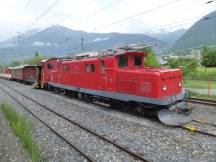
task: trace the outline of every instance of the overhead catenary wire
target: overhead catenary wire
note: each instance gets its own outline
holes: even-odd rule
[[[147,13],[163,8],[175,3],[180,1],[182,0],[176,0],[169,2],[153,8],[143,11],[140,12],[124,18],[110,23],[99,27],[94,30],[96,30],[108,27],[109,26],[113,26],[111,25],[117,24],[119,23],[133,18]]]
[[[36,21],[32,23],[26,30],[27,33],[29,30],[31,30],[32,27],[36,24],[37,24],[40,19],[41,19],[53,9],[57,4],[60,0],[55,0],[52,4],[41,13],[35,20]]]
[[[67,19],[73,16],[75,14],[73,13],[77,13],[75,12],[72,13],[58,20],[55,24],[60,24],[58,23],[62,22]],[[89,1],[80,7],[82,9],[86,8],[87,7],[92,4],[92,2],[96,1],[95,0],[91,0]]]
[[[180,21],[177,21],[172,23],[166,24],[162,26],[159,26],[147,29],[148,30],[141,30],[146,33],[144,33],[144,34],[150,32],[157,31],[162,29],[166,29],[164,27],[168,28],[166,27],[168,26],[177,25],[177,26],[182,24],[183,23],[191,21],[191,22],[195,20],[193,19],[197,19],[201,21],[206,20],[208,20],[216,17],[216,16],[213,16],[209,17],[194,17],[189,19],[185,19]],[[82,34],[78,34],[72,37],[67,37],[63,40],[58,42],[59,44],[72,40],[78,38],[76,39],[81,39],[79,38],[83,35]],[[133,34],[141,34],[143,33],[137,33],[142,31],[139,31],[135,33],[130,33]]]
[[[153,31],[157,28],[159,29],[157,30],[155,31],[158,31],[160,29],[159,28],[169,26],[176,24],[178,24],[178,25],[183,22],[190,21],[191,19],[191,21],[197,18],[199,18],[198,17],[194,17],[194,18],[182,20],[183,21],[179,21],[172,23],[161,26],[151,28],[147,30],[144,31],[147,32]],[[151,12],[153,11],[169,5],[178,1],[178,0],[177,1],[173,1],[159,6],[154,8],[155,9],[150,9],[146,11],[142,12],[142,14],[147,13],[151,11]],[[72,37],[67,37],[63,40],[59,42],[60,44],[74,39],[79,38],[80,40],[80,36],[83,36],[79,34],[76,35]],[[121,21],[117,22],[119,23],[121,22],[124,20],[125,21],[129,19],[129,17],[128,17],[120,20],[123,20]],[[130,16],[131,19],[134,16],[134,17],[138,15],[139,14],[136,14],[132,16]],[[207,4],[212,3],[214,0],[210,2],[208,1],[210,3],[204,3]],[[200,19],[204,18],[202,17],[204,16],[200,17],[199,17]],[[98,29],[100,28],[96,28],[96,30]],[[139,13],[141,13],[140,11]],[[114,25],[113,23],[112,25]],[[141,34],[140,32],[139,34]]]
[[[97,12],[97,14],[103,12],[104,12],[104,11],[113,7],[119,4],[122,0],[117,0],[119,1],[115,1],[115,3],[111,3],[107,5],[92,13],[91,13],[88,15],[84,17],[79,20],[78,20],[73,24],[75,25],[80,23],[87,19],[96,15]],[[65,17],[57,21],[55,24],[58,24],[68,18],[69,15]],[[86,7],[92,4],[90,3],[85,3],[87,4],[83,6]],[[57,34],[62,30],[60,28],[59,30],[54,33]],[[60,41],[60,43],[65,42],[66,39],[67,41],[67,37],[66,36],[65,40]],[[72,14],[70,15],[71,17],[72,15]],[[51,32],[50,36],[52,34]],[[90,0],[92,1],[94,0]]]

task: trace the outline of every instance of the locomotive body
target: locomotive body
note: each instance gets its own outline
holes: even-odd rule
[[[177,69],[155,68],[145,67],[144,60],[147,53],[134,50],[118,50],[116,51],[110,51],[95,53],[93,52],[80,54],[67,58],[53,58],[41,61],[41,66],[27,66],[5,69],[1,69],[1,76],[6,76],[12,80],[33,84],[33,87],[45,89],[54,89],[64,94],[69,94],[75,97],[99,103],[107,103],[113,105],[119,105],[122,107],[131,108],[142,114],[157,114],[159,119],[164,123],[170,125],[182,125],[192,120],[191,116],[187,113],[189,109],[187,105],[185,93],[182,92],[182,73],[181,69]]]
[[[61,90],[73,91],[78,93],[78,95],[87,94],[96,97],[102,97],[122,101],[164,106],[168,106],[183,99],[181,82],[182,80],[182,73],[180,69],[151,68],[144,66],[144,58],[147,53],[134,51],[125,51],[112,55],[93,57],[85,57],[81,59],[73,59],[69,60],[59,59],[50,59],[42,62],[42,84],[47,87],[53,87],[58,88]]]

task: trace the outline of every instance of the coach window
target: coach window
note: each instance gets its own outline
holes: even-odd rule
[[[95,65],[93,64],[91,64],[91,72],[95,72]]]
[[[49,63],[47,65],[48,70],[49,69],[53,69],[53,65]]]
[[[102,73],[105,72],[105,62],[103,61],[101,61],[101,71]]]
[[[128,57],[125,55],[121,55],[119,58],[119,62],[118,66],[121,67],[128,67]]]
[[[86,72],[90,72],[90,68],[89,64],[85,64],[86,70]]]
[[[134,56],[134,66],[141,66],[142,64],[142,56]]]

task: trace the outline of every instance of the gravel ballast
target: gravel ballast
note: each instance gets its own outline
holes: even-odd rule
[[[19,138],[15,135],[13,130],[11,128],[9,123],[5,117],[1,109],[0,112],[0,162],[27,162],[31,161]]]
[[[3,81],[7,84],[33,98],[34,98],[41,103],[46,105],[56,111],[63,114],[73,120],[75,120],[83,125],[95,130],[101,134],[104,134],[110,138],[117,140],[120,143],[127,146],[148,159],[154,161],[216,161],[216,138],[206,136],[199,134],[193,134],[185,130],[166,126],[160,123],[154,122],[147,119],[140,118],[114,110],[109,110],[109,108],[103,108],[99,106],[74,99],[69,99],[63,96],[57,95],[49,92],[34,90],[27,86],[16,83]],[[85,137],[83,142],[89,142]],[[30,104],[27,100],[25,104]],[[14,93],[10,89],[10,93]],[[48,118],[45,114],[44,118]]]

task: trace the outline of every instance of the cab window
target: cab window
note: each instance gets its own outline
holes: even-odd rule
[[[95,72],[95,65],[93,64],[91,64],[91,72]]]
[[[142,64],[142,56],[134,56],[134,66],[141,66]]]
[[[89,64],[85,64],[86,72],[90,72],[90,68]]]
[[[101,64],[101,71],[102,73],[105,72],[105,63],[102,59]]]
[[[48,70],[49,69],[53,69],[53,65],[49,63],[47,65]]]
[[[120,56],[119,59],[118,66],[121,67],[128,67],[128,56],[124,55]]]

